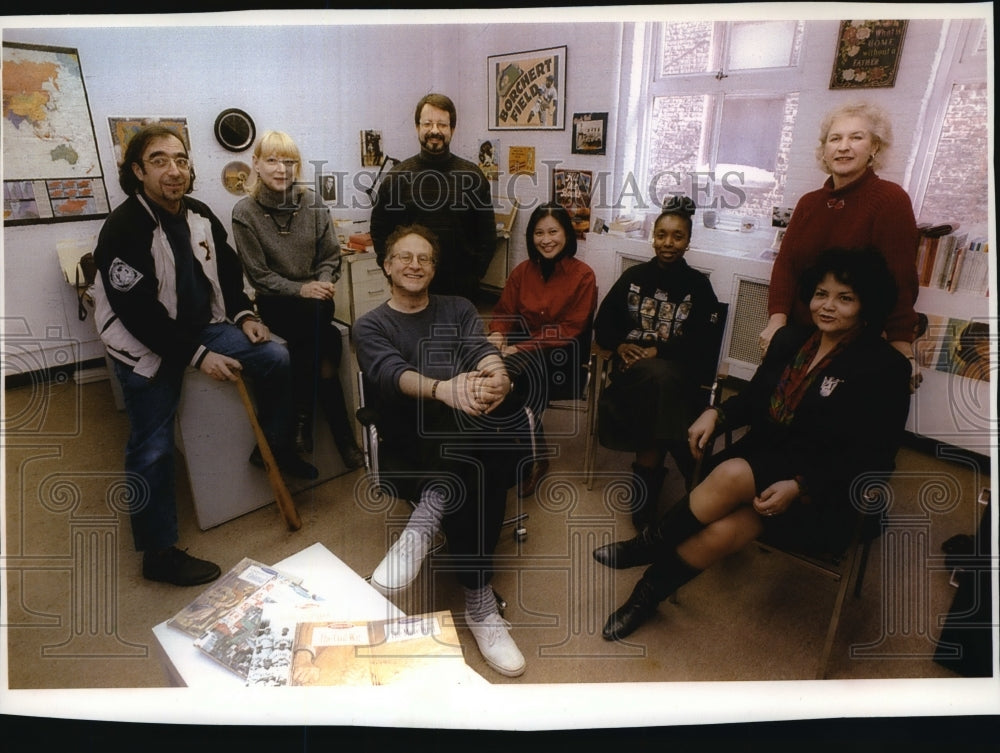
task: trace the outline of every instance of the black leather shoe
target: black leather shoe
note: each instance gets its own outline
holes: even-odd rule
[[[314,480],[318,478],[319,473],[316,467],[301,459],[293,452],[287,452],[275,457],[279,468],[282,473],[295,478],[307,480]],[[259,446],[255,446],[249,458],[250,464],[262,469],[266,469]]]
[[[145,579],[181,586],[201,585],[216,580],[221,574],[221,569],[214,563],[196,558],[174,547],[159,552],[145,551],[143,558],[143,575]]]
[[[655,535],[648,525],[640,530],[639,534],[631,539],[605,545],[594,550],[593,555],[594,559],[603,565],[616,569],[625,569],[641,565],[652,563],[655,557],[657,541]]]
[[[652,584],[643,577],[638,583],[629,598],[624,605],[610,615],[602,631],[602,637],[606,640],[622,640],[633,632],[651,617],[656,611],[661,600]]]

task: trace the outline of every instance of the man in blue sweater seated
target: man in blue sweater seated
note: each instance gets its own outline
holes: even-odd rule
[[[524,396],[515,391],[498,350],[486,340],[484,325],[476,309],[466,298],[429,293],[439,259],[437,236],[424,226],[414,225],[397,228],[387,239],[383,269],[391,284],[391,299],[356,320],[353,333],[359,365],[380,408],[380,459],[392,457],[391,470],[408,472],[416,478],[418,503],[406,527],[372,575],[371,584],[387,595],[402,590],[414,580],[438,530],[444,530],[449,550],[444,567],[455,572],[465,594],[465,619],[487,664],[500,673],[513,678],[525,672],[525,660],[508,632],[509,625],[499,614],[492,586],[493,555],[504,516],[507,492],[516,482],[517,466],[531,455],[524,419]]]

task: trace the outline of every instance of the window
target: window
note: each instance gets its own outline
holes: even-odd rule
[[[637,24],[629,48],[631,88],[620,119],[623,148],[619,168],[631,181],[620,194],[632,203],[615,205],[626,212],[656,209],[668,195],[682,192],[693,197],[700,209],[716,208],[730,214],[769,219],[773,208],[790,206],[785,195],[790,161],[796,159],[793,174],[798,192],[803,191],[802,174],[812,165],[813,125],[795,130],[800,105],[813,118],[826,109],[826,77],[829,69],[804,65],[810,33],[824,40],[830,29],[817,22],[783,21],[695,21]],[[891,176],[910,194],[919,223],[957,222],[972,235],[987,235],[989,219],[990,90],[988,86],[988,28],[984,20],[954,20],[940,22],[941,63],[925,91],[912,94],[916,99],[924,95],[927,107],[914,131],[896,130],[893,163],[903,174]],[[880,90],[858,92],[858,98],[879,101]]]
[[[653,44],[658,65],[649,88],[650,99],[645,184],[649,186],[651,203],[658,204],[669,194],[682,191],[693,196],[700,207],[717,207],[741,215],[770,216],[772,206],[781,204],[792,131],[798,107],[797,83],[804,28],[802,21],[705,22],[666,23],[658,25]]]
[[[956,222],[973,237],[986,235],[989,212],[989,94],[986,77],[986,23],[967,23],[956,35],[956,43],[953,61],[944,80],[942,99],[947,95],[947,103],[939,119],[940,125],[932,134],[924,168],[927,172],[926,182],[914,192],[918,208],[917,221],[935,224]]]

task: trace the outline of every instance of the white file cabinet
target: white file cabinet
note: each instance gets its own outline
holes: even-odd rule
[[[347,254],[342,257],[342,273],[336,284],[335,303],[335,319],[352,325],[355,319],[386,301],[390,296],[389,282],[377,262],[376,255],[370,251],[363,253]]]

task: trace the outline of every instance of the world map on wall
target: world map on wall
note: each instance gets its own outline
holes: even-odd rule
[[[78,57],[73,50],[3,43],[2,110],[4,204],[4,220],[32,222],[66,219],[88,219],[107,213],[107,200],[92,121]]]

